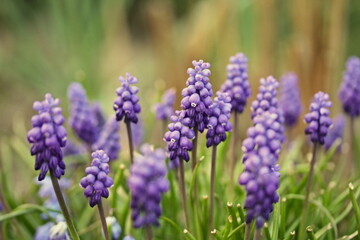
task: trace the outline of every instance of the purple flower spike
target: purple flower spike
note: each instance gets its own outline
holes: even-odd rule
[[[110,160],[115,160],[118,158],[118,154],[121,148],[120,145],[119,127],[120,128],[119,122],[116,121],[115,117],[113,117],[108,120],[103,129],[98,140],[92,147],[93,151],[100,150],[104,150],[107,154]]]
[[[305,130],[305,134],[310,136],[311,141],[314,143],[318,142],[322,145],[324,144],[326,135],[327,135],[329,127],[332,125],[332,121],[329,116],[330,112],[329,108],[333,105],[329,99],[329,95],[320,91],[320,92],[316,93],[314,97],[313,101],[310,105],[310,112],[305,115],[305,122],[308,124]]]
[[[205,122],[207,118],[210,113],[210,107],[212,103],[212,95],[213,95],[211,83],[209,81],[209,77],[211,73],[209,69],[210,68],[210,64],[201,60],[197,61],[193,61],[194,68],[188,68],[187,73],[190,75],[186,82],[187,87],[182,90],[182,94],[183,98],[181,102],[181,108],[186,112],[186,116],[190,119],[189,126],[190,128],[194,128],[196,125],[200,132],[203,132],[206,126]]]
[[[326,150],[329,150],[333,144],[334,144],[337,139],[342,139],[343,137],[344,130],[345,126],[345,118],[341,115],[340,115],[336,117],[334,121],[333,127],[329,129],[329,131],[326,137],[325,136],[325,141],[324,146]],[[339,151],[341,146],[340,146],[336,149]]]
[[[247,211],[246,222],[251,223],[255,218],[257,228],[261,228],[265,221],[269,220],[270,214],[273,210],[273,204],[279,201],[279,196],[276,192],[279,186],[279,167],[277,164],[278,156],[280,152],[282,143],[284,138],[281,124],[280,123],[281,117],[277,112],[267,111],[259,115],[257,115],[253,118],[254,126],[249,128],[247,132],[248,137],[244,140],[242,149],[245,155],[243,161],[246,168],[239,178],[239,184],[244,185],[247,192],[247,195],[244,207]]]
[[[119,80],[122,86],[116,89],[117,96],[115,99],[113,107],[116,113],[116,120],[120,122],[123,118],[127,122],[131,122],[136,123],[138,122],[138,118],[137,114],[139,114],[141,110],[139,103],[139,98],[137,95],[139,88],[130,85],[137,83],[138,79],[134,77],[127,73],[125,78],[120,75]]]
[[[102,129],[106,122],[106,119],[104,115],[103,111],[99,102],[93,102],[92,107],[92,109],[97,120],[99,130],[100,129]]]
[[[68,88],[68,97],[71,104],[70,118],[69,123],[78,137],[86,143],[90,144],[94,143],[97,139],[99,134],[98,123],[97,117],[87,99],[86,93],[84,89],[80,83],[75,82],[70,84]]]
[[[360,94],[359,96],[360,88],[360,58],[354,56],[349,58],[346,64],[346,69],[343,75],[343,81],[339,92],[339,96],[341,103],[342,101],[343,110],[352,117],[356,117],[360,115]]]
[[[298,77],[293,73],[287,73],[282,76],[281,81],[280,101],[279,102],[280,107],[283,113],[285,126],[286,125],[290,127],[296,124],[301,113],[302,109],[300,94],[298,86]]]
[[[90,167],[86,167],[85,171],[87,175],[81,179],[80,184],[84,189],[84,195],[88,198],[90,198],[89,203],[92,208],[101,201],[101,197],[108,198],[109,194],[108,188],[110,188],[113,184],[113,179],[107,175],[110,173],[108,161],[109,163],[109,158],[107,154],[102,150],[98,150],[92,153],[93,160]]]
[[[33,128],[28,132],[27,137],[28,142],[32,144],[31,151],[31,155],[36,155],[35,166],[35,170],[41,170],[38,179],[40,181],[44,179],[48,171],[51,170],[58,179],[65,173],[65,165],[63,158],[62,148],[66,146],[67,134],[65,128],[62,126],[64,122],[64,118],[62,115],[62,109],[58,106],[60,102],[59,99],[55,99],[49,94],[45,94],[45,100],[41,102],[37,101],[33,103],[33,109],[39,112],[31,118]]]
[[[251,107],[252,113],[252,117],[253,119],[255,115],[259,115],[266,111],[270,111],[269,110],[278,112],[278,101],[276,97],[277,93],[277,89],[279,86],[279,82],[275,81],[277,80],[271,76],[268,76],[270,77],[260,79],[260,83],[259,92],[256,97],[256,100],[253,101]]]
[[[175,115],[172,115],[170,118],[171,123],[168,126],[168,130],[164,135],[164,141],[166,141],[170,160],[177,162],[182,159],[188,162],[190,158],[189,157],[188,151],[191,151],[193,146],[191,140],[195,137],[194,131],[187,126],[182,123],[186,122],[190,122],[191,120],[185,117],[185,111],[176,111]]]
[[[135,124],[133,123],[131,124],[132,136],[133,143],[135,147],[139,147],[142,144],[144,136],[144,128],[142,119],[139,118],[138,122]]]
[[[226,132],[230,132],[232,129],[232,125],[229,120],[231,116],[231,108],[232,106],[230,102],[231,100],[230,96],[227,93],[217,92],[217,97],[215,97],[214,102],[210,108],[212,110],[207,123],[207,132],[206,136],[207,140],[206,145],[208,147],[212,146],[217,145],[221,142],[226,140]]]
[[[173,106],[175,102],[176,96],[176,90],[172,88],[173,89],[169,89],[166,91],[165,92],[162,97],[162,102],[155,105],[154,104],[154,109],[156,114],[156,118],[159,120],[163,120],[164,121],[169,119],[170,117],[174,112]]]
[[[247,100],[251,94],[250,85],[248,79],[248,68],[247,64],[248,60],[246,56],[242,53],[239,53],[234,56],[230,57],[230,62],[227,66],[227,79],[221,87],[220,91],[228,93],[231,99],[232,110],[238,113],[242,113],[246,104]]]
[[[139,156],[135,158],[135,161],[130,170],[131,174],[128,178],[128,185],[131,192],[131,202],[133,226],[137,228],[149,226],[159,226],[159,218],[162,212],[160,203],[163,194],[169,190],[169,183],[166,177],[165,152],[161,149],[157,149],[155,150],[151,149],[149,145],[142,147],[143,156]]]

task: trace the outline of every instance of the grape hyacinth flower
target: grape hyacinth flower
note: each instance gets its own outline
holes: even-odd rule
[[[67,233],[67,227],[65,222],[61,221],[59,221],[56,225],[52,222],[49,222],[37,228],[34,238],[34,240],[70,240],[70,238],[68,234]]]
[[[89,103],[87,99],[86,93],[83,87],[80,83],[75,82],[70,84],[68,88],[68,96],[70,103],[70,118],[69,123],[78,137],[87,144],[90,145],[94,143],[97,139],[99,135],[99,129],[98,120],[97,116]]]
[[[273,204],[279,201],[279,196],[276,192],[279,186],[279,167],[277,163],[278,157],[281,150],[281,144],[283,140],[283,133],[281,123],[281,115],[275,111],[271,110],[254,116],[253,120],[254,126],[250,127],[247,132],[247,137],[243,142],[242,149],[245,155],[244,154],[243,162],[245,166],[245,171],[239,176],[239,184],[244,185],[247,192],[247,195],[244,207],[247,211],[246,219],[246,223],[249,224],[254,220],[258,229],[262,228],[264,222],[268,220],[273,209]]]
[[[108,198],[109,194],[108,188],[110,188],[113,184],[113,180],[108,175],[110,171],[108,161],[109,163],[109,158],[107,154],[102,150],[95,150],[91,155],[93,159],[91,166],[86,168],[85,171],[87,175],[81,179],[80,184],[84,189],[84,194],[89,200],[89,206],[93,207],[101,202],[101,197]]]
[[[235,55],[230,57],[229,62],[226,69],[227,71],[227,78],[221,87],[219,91],[229,94],[231,101],[232,110],[234,119],[233,122],[232,147],[232,155],[230,161],[230,184],[229,188],[232,189],[234,188],[234,169],[235,169],[238,157],[238,141],[239,136],[238,131],[239,119],[238,121],[239,116],[243,111],[246,105],[247,101],[251,94],[250,84],[248,80],[248,60],[244,53],[238,53]]]
[[[310,135],[310,140],[314,143],[318,143],[322,145],[324,144],[326,135],[327,135],[329,127],[332,125],[332,121],[330,117],[329,118],[330,110],[327,108],[330,108],[332,104],[329,99],[329,95],[320,91],[314,95],[314,99],[310,106],[310,113],[305,115],[305,121],[307,124],[305,131],[305,135]]]
[[[183,98],[181,102],[181,108],[185,111],[187,116],[190,120],[189,127],[193,128],[197,128],[198,131],[203,132],[206,126],[205,122],[207,118],[210,113],[210,107],[212,103],[212,99],[211,98],[213,94],[212,87],[211,83],[209,81],[209,77],[211,73],[209,69],[210,68],[210,64],[201,60],[197,61],[193,61],[194,68],[188,68],[187,73],[190,75],[186,82],[187,87],[183,89],[182,94]]]
[[[343,80],[339,92],[339,97],[344,111],[350,118],[349,130],[350,132],[349,137],[350,135],[350,145],[349,158],[352,162],[352,165],[355,161],[354,157],[355,145],[354,141],[355,137],[355,124],[354,119],[360,115],[360,98],[359,94],[360,90],[360,57],[352,56],[347,60],[346,65],[346,69],[343,75]]]
[[[230,96],[227,93],[217,92],[217,97],[215,97],[214,102],[210,107],[211,113],[209,116],[207,127],[207,132],[206,136],[207,140],[206,144],[207,148],[212,146],[211,178],[210,189],[210,231],[214,229],[213,223],[214,205],[215,176],[216,164],[216,153],[217,145],[221,142],[226,141],[226,133],[232,131],[232,126],[229,120],[231,116],[231,108],[232,106],[230,102],[231,100]]]
[[[247,57],[242,53],[238,53],[234,56],[230,56],[230,62],[227,66],[227,79],[223,85],[221,86],[220,91],[229,94],[231,100],[232,110],[237,113],[242,113],[245,107],[247,100],[251,94],[250,85],[248,79],[248,64],[247,66],[248,61]]]
[[[163,194],[169,190],[169,183],[166,177],[167,170],[165,163],[165,152],[161,149],[157,149],[153,150],[149,145],[145,145],[141,149],[144,155],[136,158],[134,163],[131,167],[130,171],[130,175],[128,178],[128,185],[132,193],[131,197],[132,219],[134,228],[147,227],[148,239],[151,235],[151,226],[159,226],[159,218],[161,215],[161,199]]]
[[[66,158],[66,156],[78,155],[85,154],[87,150],[85,145],[81,144],[78,144],[69,139],[68,138],[66,145],[63,150],[63,154]]]
[[[102,150],[107,153],[108,156],[110,160],[115,160],[118,158],[118,154],[121,148],[120,145],[119,124],[116,120],[114,116],[107,121],[107,122],[103,128],[103,129],[98,140],[92,146],[93,151],[100,150]]]
[[[360,90],[360,58],[354,56],[350,57],[346,63],[346,69],[343,76],[343,80],[340,88],[339,95],[340,101],[342,102],[343,110],[352,118],[360,116],[360,98],[359,94]]]
[[[106,123],[106,119],[104,115],[103,111],[99,102],[93,102],[92,105],[92,111],[93,111],[95,116],[97,120],[99,130],[101,130],[105,124]]]
[[[322,145],[325,143],[325,138],[329,130],[329,128],[332,124],[332,119],[329,117],[330,113],[329,107],[330,108],[332,104],[330,100],[329,95],[321,91],[315,94],[313,101],[310,105],[310,112],[306,114],[304,119],[307,124],[305,131],[305,135],[310,135],[310,140],[314,143],[313,150],[312,158],[310,164],[310,168],[308,180],[307,182],[305,199],[304,203],[302,220],[300,225],[300,229],[304,229],[306,223],[308,212],[309,198],[311,187],[311,185],[314,173],[314,168],[316,160],[317,147],[319,144]]]
[[[53,99],[50,93],[45,95],[45,100],[41,102],[37,101],[33,103],[33,109],[39,112],[31,118],[33,128],[28,132],[27,137],[29,143],[33,144],[31,148],[31,155],[36,155],[35,166],[35,170],[40,170],[40,173],[38,177],[39,181],[43,180],[49,170],[59,179],[65,172],[65,164],[63,160],[63,154],[61,148],[65,147],[67,138],[67,134],[65,128],[62,126],[64,122],[64,118],[62,115],[62,109],[58,106],[60,102],[59,99]]]
[[[114,101],[113,109],[115,110],[116,114],[116,121],[120,121],[124,119],[127,127],[127,133],[129,142],[130,158],[130,163],[133,164],[134,158],[134,153],[132,135],[131,126],[131,122],[136,124],[138,121],[138,115],[141,110],[139,103],[139,98],[137,95],[139,89],[135,86],[131,86],[139,81],[137,78],[132,76],[128,73],[127,73],[125,78],[120,75],[119,80],[121,83],[121,87],[117,88],[116,91],[117,96]]]
[[[161,103],[158,103],[154,105],[154,109],[156,114],[156,118],[159,120],[165,121],[166,122],[171,116],[174,112],[173,106],[175,102],[176,96],[176,90],[173,88],[172,88],[165,91],[162,97],[162,99]]]
[[[108,198],[109,192],[108,188],[112,187],[113,183],[113,179],[110,177],[108,175],[110,171],[108,161],[109,163],[109,158],[107,154],[102,150],[97,150],[91,154],[93,160],[91,166],[86,168],[85,171],[87,175],[81,179],[80,184],[84,189],[84,194],[89,200],[89,204],[92,208],[97,204],[105,238],[109,240],[109,235],[105,215],[103,207],[101,198]]]
[[[128,73],[127,73],[125,78],[120,75],[119,80],[122,86],[116,89],[117,96],[114,102],[114,106],[113,107],[116,113],[116,120],[120,122],[123,118],[127,122],[137,123],[138,119],[137,113],[138,115],[141,110],[139,103],[139,97],[137,96],[138,90],[137,86],[131,86],[139,81],[137,78],[132,76]]]
[[[106,221],[107,225],[110,229],[112,238],[110,239],[113,240],[119,240],[121,235],[122,231],[120,224],[118,222],[115,217],[111,216],[110,217],[106,217]]]
[[[289,127],[294,126],[297,122],[301,113],[302,109],[300,94],[298,86],[298,78],[296,74],[292,73],[286,73],[281,77],[280,96],[279,104],[283,114],[284,118],[284,124]]]
[[[336,117],[334,121],[333,127],[329,129],[329,131],[326,137],[325,138],[324,147],[327,151],[330,149],[337,139],[342,139],[343,137],[345,125],[345,118],[341,115],[340,115]],[[341,147],[341,145],[339,145],[337,149],[337,151],[339,151]]]
[[[210,107],[211,111],[208,121],[207,126],[207,131],[206,136],[207,140],[206,145],[208,147],[215,146],[222,142],[226,140],[226,133],[232,131],[232,125],[229,121],[231,114],[231,110],[232,106],[230,102],[231,100],[229,95],[221,92],[217,92],[217,97],[215,97],[214,102]]]

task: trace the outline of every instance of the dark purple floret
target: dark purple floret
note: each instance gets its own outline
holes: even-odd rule
[[[135,86],[131,86],[139,81],[137,78],[132,76],[128,72],[125,78],[120,75],[119,80],[122,86],[116,89],[117,96],[115,99],[113,107],[116,113],[116,120],[120,122],[123,118],[127,122],[137,123],[138,119],[137,113],[138,115],[141,110],[139,103],[139,98],[137,95],[139,89]]]
[[[322,145],[324,144],[326,135],[327,135],[329,128],[332,124],[332,120],[329,116],[330,112],[329,108],[330,108],[332,104],[330,100],[329,95],[320,91],[320,92],[316,93],[314,97],[313,101],[310,105],[310,112],[306,114],[304,119],[307,124],[305,131],[305,135],[310,135],[310,140],[314,143],[318,142]]]
[[[281,145],[284,138],[282,127],[280,123],[280,116],[277,112],[267,111],[253,117],[254,126],[249,128],[247,132],[248,137],[244,140],[242,149],[245,155],[244,154],[243,162],[245,166],[245,171],[239,176],[239,184],[244,185],[247,193],[246,201],[244,206],[247,211],[246,222],[250,223],[255,219],[257,228],[261,228],[265,221],[269,220],[270,215],[273,210],[273,204],[279,201],[279,196],[276,192],[279,186],[279,165],[277,165],[278,156],[281,150]]]
[[[185,117],[185,111],[176,111],[175,115],[172,115],[170,118],[171,123],[168,126],[168,130],[164,135],[164,139],[167,143],[167,149],[169,153],[169,157],[171,161],[177,162],[181,159],[186,160],[184,161],[189,161],[189,156],[188,151],[191,151],[193,146],[191,140],[195,137],[194,131],[183,123],[191,121]]]
[[[227,93],[217,92],[217,97],[215,97],[214,102],[210,107],[211,113],[207,122],[207,133],[206,135],[207,141],[206,143],[207,147],[217,145],[221,142],[226,140],[226,133],[232,131],[232,125],[229,120],[231,116],[231,108],[232,106],[230,102],[231,100],[230,96]]]
[[[232,110],[238,113],[242,113],[246,104],[247,100],[251,94],[250,85],[248,79],[248,65],[247,67],[248,59],[243,53],[239,53],[234,56],[230,57],[230,62],[227,66],[227,79],[221,87],[220,91],[228,93],[231,99]]]
[[[324,146],[326,150],[329,150],[331,147],[335,142],[338,139],[342,140],[343,138],[344,131],[345,125],[345,118],[341,115],[340,115],[336,117],[334,121],[333,127],[329,129],[329,131],[326,137],[325,136],[325,141]],[[336,149],[339,151],[341,146],[340,144],[339,147]]]
[[[168,191],[169,183],[166,177],[165,152],[161,149],[154,150],[148,145],[142,147],[143,156],[137,156],[134,163],[131,167],[130,171],[131,173],[128,179],[128,185],[131,192],[131,202],[133,226],[136,228],[151,226],[159,226],[159,218],[162,212],[161,207],[161,200],[164,193]]]
[[[60,102],[59,99],[53,99],[50,93],[45,95],[45,100],[41,102],[37,101],[33,103],[33,109],[39,112],[35,115],[34,115],[31,120],[33,128],[28,132],[27,137],[28,142],[32,144],[31,151],[31,155],[36,155],[35,164],[35,170],[41,170],[38,179],[40,181],[44,179],[48,171],[51,170],[58,179],[65,173],[65,164],[63,160],[63,154],[61,148],[65,147],[67,138],[67,134],[65,128],[62,126],[64,122],[64,118],[62,115],[62,109],[58,106]]]
[[[86,143],[90,144],[94,143],[97,139],[99,135],[98,121],[94,111],[93,110],[87,99],[86,93],[84,89],[80,83],[74,82],[68,88],[68,96],[70,103],[70,116],[69,123],[78,137]]]
[[[343,109],[346,113],[352,117],[356,117],[360,115],[360,58],[354,56],[349,58],[346,64],[346,69],[343,75],[343,79],[339,93],[339,98],[342,103]]]
[[[210,68],[210,64],[201,60],[197,61],[193,61],[194,68],[188,68],[187,73],[190,75],[186,82],[187,87],[182,90],[182,94],[183,98],[181,102],[181,107],[185,112],[190,121],[188,126],[191,128],[197,127],[199,132],[203,132],[206,126],[205,122],[208,117],[210,113],[210,107],[212,103],[212,95],[213,95],[211,83],[209,81],[209,77],[211,73],[209,69]]]
[[[302,110],[299,88],[298,87],[298,78],[296,74],[292,73],[286,73],[281,78],[280,97],[279,104],[282,111],[284,118],[284,124],[290,127],[296,124],[298,120]]]
[[[110,160],[115,160],[118,158],[118,154],[121,148],[120,145],[120,138],[119,131],[120,125],[118,121],[116,121],[115,117],[111,117],[107,122],[103,128],[103,129],[97,142],[92,145],[92,149],[93,151],[100,150],[104,150],[107,154]]]
[[[169,89],[163,94],[161,103],[156,103],[158,104],[154,105],[154,109],[156,114],[156,118],[159,120],[163,120],[164,121],[169,119],[170,117],[174,112],[173,106],[175,102],[176,97],[176,93],[175,89],[171,88],[173,89]]]
[[[90,206],[93,207],[101,201],[101,197],[108,198],[109,194],[108,188],[110,188],[113,184],[113,179],[107,175],[110,173],[108,161],[109,163],[109,158],[107,154],[102,150],[98,150],[92,153],[93,160],[90,167],[86,167],[85,171],[87,175],[81,179],[80,184],[84,189],[84,196],[91,199],[89,201]]]

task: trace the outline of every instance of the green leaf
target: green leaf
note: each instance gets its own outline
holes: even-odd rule
[[[48,216],[51,220],[51,216],[49,214],[49,212],[55,212],[60,214],[62,212],[60,211],[43,207],[39,205],[31,204],[24,204],[22,205],[21,205],[9,213],[0,215],[0,222],[1,222],[24,215],[38,211],[42,212],[48,215]]]

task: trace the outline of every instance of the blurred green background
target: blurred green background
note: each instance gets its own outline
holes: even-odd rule
[[[33,100],[42,99],[45,93],[49,92],[62,99],[62,106],[67,110],[66,88],[71,81],[80,81],[84,85],[91,99],[99,99],[107,113],[112,113],[112,101],[115,95],[114,90],[119,84],[117,77],[129,72],[138,77],[142,104],[144,110],[157,101],[162,91],[169,87],[176,87],[179,101],[181,90],[185,85],[186,71],[193,59],[204,59],[212,64],[212,73],[211,80],[216,91],[225,79],[226,73],[225,69],[229,57],[237,52],[243,52],[249,57],[249,73],[254,98],[259,78],[272,75],[277,78],[286,71],[294,71],[299,75],[303,102],[305,106],[316,91],[321,90],[329,92],[335,103],[334,109],[339,112],[340,108],[336,100],[338,88],[346,58],[351,55],[360,55],[360,1],[353,0],[189,0],[55,0],[0,0],[0,107],[2,114],[0,121],[1,134],[10,134],[14,118],[26,121],[33,112],[31,108]],[[142,111],[143,118],[150,117],[150,111]]]

